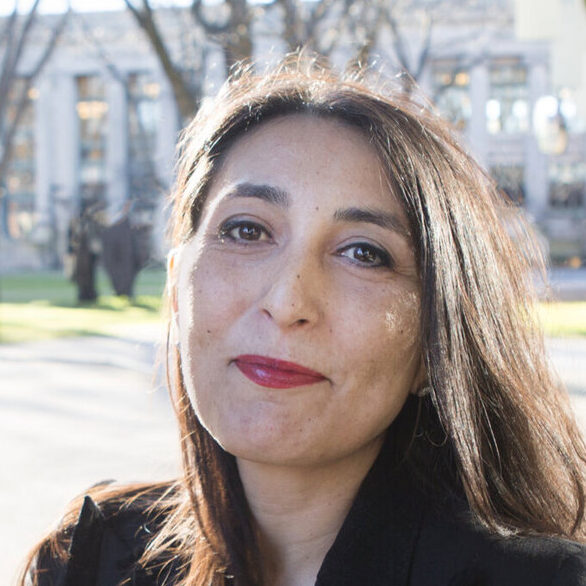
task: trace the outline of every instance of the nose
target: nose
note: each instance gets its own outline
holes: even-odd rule
[[[281,258],[276,261],[277,267],[272,275],[267,275],[268,282],[264,293],[260,301],[260,307],[263,313],[272,320],[281,328],[299,327],[303,326],[307,327],[316,324],[319,320],[322,314],[323,287],[321,285],[320,272],[316,262],[306,258],[308,254],[302,251],[298,256],[290,255],[288,259]]]

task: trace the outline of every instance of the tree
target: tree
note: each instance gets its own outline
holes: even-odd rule
[[[27,14],[21,16],[18,11],[18,2],[14,1],[14,7],[11,13],[3,22],[0,32],[0,184],[5,176],[12,153],[13,143],[17,129],[27,106],[31,88],[53,53],[66,24],[70,10],[55,19],[46,32],[46,38],[31,67],[23,70],[23,62],[35,28],[37,28],[37,19],[40,0],[35,0]]]
[[[154,12],[149,0],[141,0],[139,7],[131,0],[124,0],[127,7],[134,17],[138,25],[142,29],[155,53],[170,84],[173,92],[176,104],[182,119],[187,121],[197,109],[201,96],[201,76],[193,75],[177,64],[173,58],[172,53],[156,20]]]
[[[227,73],[237,62],[250,59],[253,54],[253,37],[252,28],[254,17],[254,10],[247,0],[224,0],[219,7],[215,5],[210,12],[203,4],[202,0],[192,0],[191,11],[196,24],[202,26],[209,38],[214,39],[219,43],[223,50],[226,69]]]
[[[487,58],[490,35],[487,24],[494,25],[497,19],[497,12],[487,13],[495,9],[488,2],[481,11],[475,0],[459,2],[452,0],[396,0],[392,2],[385,2],[381,14],[380,28],[384,31],[381,36],[390,40],[379,48],[383,59],[390,62],[402,74],[400,78],[403,91],[411,93],[420,82],[424,73],[429,67],[432,60],[448,58],[452,65],[451,80],[457,79],[457,74],[464,72]],[[442,27],[452,27],[452,33],[443,38],[437,34]],[[434,100],[450,87],[450,83],[435,89]],[[498,15],[499,21],[509,19],[510,14],[502,10]]]
[[[354,60],[366,58],[369,51],[376,43],[384,0],[317,0],[310,2],[303,0],[271,0],[255,4],[247,0],[224,0],[208,5],[202,0],[193,0],[189,8],[191,33],[197,37],[198,49],[203,55],[213,43],[220,47],[224,56],[225,74],[229,74],[235,63],[253,58],[255,45],[255,25],[271,11],[278,37],[289,53],[304,47],[327,57],[343,42],[351,44],[350,53]],[[173,90],[177,106],[183,120],[188,120],[196,110],[203,95],[203,80],[205,76],[205,58],[196,59],[197,69],[183,67],[174,52],[170,40],[165,38],[166,30],[157,22],[157,15],[150,0],[124,0],[139,26],[147,37]]]

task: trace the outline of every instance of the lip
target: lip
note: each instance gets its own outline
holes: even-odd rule
[[[276,359],[264,356],[254,355],[239,355],[233,361],[234,363],[243,374],[252,381],[261,386],[270,388],[283,389],[313,384],[327,379],[320,373],[291,362]]]

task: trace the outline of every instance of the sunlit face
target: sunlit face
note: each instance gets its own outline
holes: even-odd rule
[[[211,186],[198,231],[176,256],[175,274],[181,358],[186,387],[200,421],[224,449],[242,459],[282,465],[318,465],[373,450],[411,393],[420,385],[419,282],[405,214],[386,184],[376,153],[359,131],[334,121],[303,115],[288,115],[263,124],[235,142],[226,155],[221,168]]]

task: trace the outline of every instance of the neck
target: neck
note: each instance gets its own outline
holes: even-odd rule
[[[260,548],[265,565],[264,572],[268,583],[278,586],[305,586],[314,584],[319,569],[327,552],[333,544],[363,480],[379,452],[381,443],[377,442],[365,453],[348,457],[328,464],[315,467],[293,466],[277,466],[238,459],[238,465],[245,492],[260,534]]]

